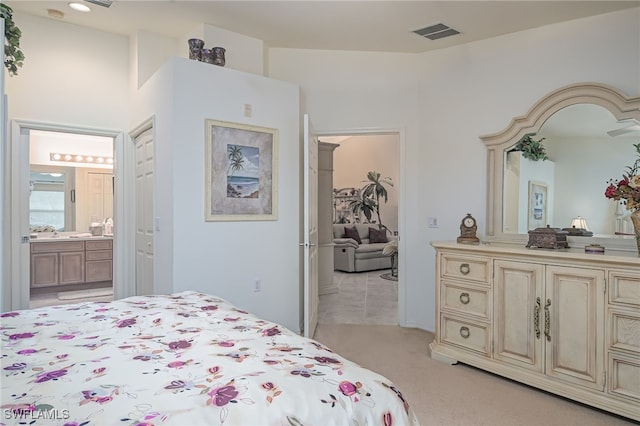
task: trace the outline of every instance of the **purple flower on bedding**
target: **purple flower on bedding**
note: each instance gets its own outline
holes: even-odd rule
[[[201,307],[201,310],[206,311],[217,310],[218,308],[218,306],[214,305],[207,305],[209,306],[205,306]]]
[[[308,378],[311,377],[311,373],[310,370],[306,369],[299,369],[291,371],[292,376],[293,375],[298,375],[302,377]]]
[[[19,315],[19,313],[17,312],[8,312],[0,314],[0,317],[4,318],[9,317],[14,317]]]
[[[17,371],[22,370],[27,367],[25,366],[28,364],[24,363],[15,363],[11,365],[3,368],[5,369],[3,370],[12,371]]]
[[[18,354],[23,355],[30,355],[37,352],[35,349],[25,349],[17,352]]]
[[[62,335],[58,336],[58,339],[63,340],[70,340],[74,338],[75,338],[75,336],[71,334],[65,334],[67,335]]]
[[[341,362],[334,358],[317,356],[313,358],[320,363],[325,364],[341,364],[339,363]]]
[[[106,370],[106,368],[104,367],[99,367],[101,368],[94,369],[92,372],[95,374],[99,375],[103,374]]]
[[[192,362],[193,360],[182,361],[176,360],[177,361],[173,361],[167,364],[167,367],[172,368],[181,368]]]
[[[68,371],[65,369],[60,369],[62,370],[57,370],[46,372],[40,373],[42,374],[37,375],[35,382],[40,383],[45,382],[51,380],[56,380],[61,377],[67,374]]]
[[[390,412],[387,412],[383,414],[382,419],[384,425],[387,426],[392,426],[393,422],[393,420],[392,416]]]
[[[175,341],[168,344],[169,348],[172,350],[185,349],[191,347],[191,343],[188,343],[190,342],[183,340],[179,340],[181,341]]]
[[[218,343],[219,346],[224,347],[232,347],[236,344],[234,342],[230,341],[222,341]]]
[[[234,386],[230,385],[217,388],[209,392],[209,396],[211,396],[211,403],[216,406],[221,407],[227,404],[233,400],[239,393]]]
[[[151,360],[151,356],[149,355],[138,355],[133,358],[135,360],[147,361]]]
[[[342,381],[339,385],[339,390],[346,396],[351,396],[357,393],[357,386],[352,383],[348,381]]]
[[[21,339],[34,337],[36,335],[33,333],[18,333],[16,334],[10,335],[9,338],[11,340],[16,340]]]
[[[262,334],[263,336],[267,336],[269,337],[281,334],[281,332],[276,326],[265,330],[263,330]]]
[[[125,319],[118,321],[117,326],[119,328],[129,327],[137,323],[136,318],[127,318],[129,319]]]
[[[263,389],[267,390],[271,390],[275,388],[275,385],[271,382],[266,382],[261,385]]]
[[[59,359],[65,359],[70,355],[66,354],[59,354],[61,355],[57,355],[56,358]]]

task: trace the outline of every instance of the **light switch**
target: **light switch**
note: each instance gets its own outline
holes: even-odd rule
[[[431,228],[438,228],[438,222],[436,217],[429,217],[427,221],[428,221],[428,227]]]

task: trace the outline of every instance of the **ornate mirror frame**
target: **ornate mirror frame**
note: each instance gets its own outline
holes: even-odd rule
[[[528,234],[507,233],[503,231],[503,213],[504,161],[506,151],[513,147],[525,134],[537,133],[548,118],[558,111],[568,106],[578,104],[595,104],[607,109],[617,120],[632,119],[640,121],[640,97],[629,97],[614,87],[598,83],[587,82],[565,86],[550,93],[541,99],[523,116],[517,117],[502,131],[480,137],[487,149],[487,194],[486,239],[489,241],[527,244]],[[573,247],[596,243],[612,249],[635,250],[635,240],[631,238],[612,236],[610,237],[569,237],[570,246]],[[604,199],[604,185],[602,191]]]

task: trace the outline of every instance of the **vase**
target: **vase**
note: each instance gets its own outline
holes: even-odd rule
[[[640,209],[632,212],[630,216],[634,229],[638,251],[638,255],[640,256]]]
[[[225,59],[225,55],[226,49],[222,47],[214,47],[213,49],[212,47],[213,64],[220,66],[225,66],[226,61]]]
[[[202,59],[202,50],[204,46],[204,41],[200,39],[193,38],[188,40],[189,52],[189,59],[201,61]]]

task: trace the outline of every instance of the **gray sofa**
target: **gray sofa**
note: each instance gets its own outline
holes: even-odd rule
[[[334,250],[334,269],[346,272],[358,272],[391,268],[391,260],[390,256],[383,255],[382,250],[388,242],[370,242],[369,227],[378,230],[377,224],[333,224]],[[345,228],[351,228],[355,227],[358,233],[361,243],[345,235]]]

